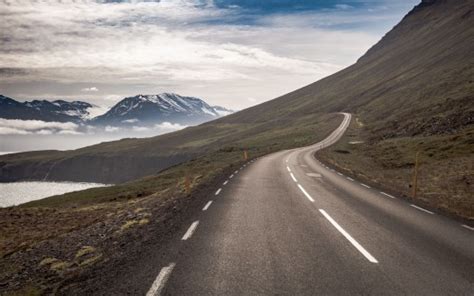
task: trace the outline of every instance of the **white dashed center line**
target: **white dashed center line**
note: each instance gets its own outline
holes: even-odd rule
[[[391,198],[394,199],[395,199],[395,197],[391,195],[384,192],[380,192],[381,194]]]
[[[217,195],[221,192],[221,188],[219,188],[215,193],[215,195]]]
[[[354,182],[354,179],[350,178],[351,177],[346,177],[347,179],[353,182]]]
[[[299,188],[307,198],[312,202],[314,202],[314,200],[306,191],[299,183],[298,186]]]
[[[288,172],[291,172],[291,170],[287,165],[286,169],[287,167]]]
[[[461,226],[472,231],[474,231],[474,227],[471,227],[467,225],[464,224],[462,225]]]
[[[290,173],[290,175],[294,182],[297,182],[297,180],[293,174],[294,173]]]
[[[343,174],[339,172],[337,174],[341,176],[343,176]]]
[[[364,248],[348,233],[328,214],[322,209],[318,209],[323,215],[340,233],[361,253],[371,262],[374,263],[378,263],[378,261]]]
[[[202,210],[203,211],[205,211],[209,208],[213,201],[211,200],[212,201],[208,201],[208,202],[204,207]]]
[[[431,214],[433,215],[434,213],[430,211],[425,209],[412,204],[410,204],[410,206],[421,211],[426,212],[426,213]]]
[[[199,221],[196,221],[191,224],[191,225],[188,229],[184,236],[183,235],[182,240],[186,240],[190,238],[195,231],[199,223]]]
[[[170,275],[176,264],[175,263],[171,263],[171,264],[167,266],[162,268],[159,274],[153,283],[151,287],[147,293],[146,296],[159,296],[166,283]]]
[[[229,179],[233,178],[234,176],[234,174],[231,174],[229,177]]]
[[[224,187],[228,182],[228,180],[227,180],[223,183]]]
[[[363,183],[360,183],[360,185],[367,188],[371,188],[371,187]]]

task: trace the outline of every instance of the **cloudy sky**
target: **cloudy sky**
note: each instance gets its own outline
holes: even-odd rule
[[[268,100],[317,80],[351,64],[398,22],[420,0],[349,0],[345,1],[327,0],[312,1],[298,0],[213,0],[111,1],[68,0],[54,1],[0,0],[0,93],[21,100],[36,98],[82,99],[99,105],[112,105],[125,96],[169,92],[201,97],[211,104],[240,109]]]

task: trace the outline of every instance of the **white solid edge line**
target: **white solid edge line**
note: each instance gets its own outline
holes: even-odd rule
[[[223,183],[224,187],[228,182],[228,180],[227,180]]]
[[[221,191],[223,189],[219,188],[215,193],[215,195],[218,195]]]
[[[312,202],[314,202],[314,200],[306,191],[299,183],[298,185],[299,189],[303,192],[306,197]]]
[[[354,182],[354,179],[350,178],[351,177],[346,177],[347,179],[353,182]]]
[[[395,199],[395,197],[387,193],[381,191],[380,193],[383,195],[384,195],[393,199]]]
[[[147,296],[159,296],[176,264],[171,262],[168,266],[164,267],[160,270],[160,272],[150,288],[146,295]]]
[[[290,173],[290,175],[294,182],[297,182],[297,180],[293,174],[294,173]]]
[[[202,210],[203,211],[205,211],[209,208],[213,201],[212,200],[208,201],[208,202],[204,207]]]
[[[194,232],[197,227],[199,223],[198,219],[197,221],[193,222],[186,232],[184,236],[183,235],[182,240],[186,240],[190,238]]]
[[[319,209],[319,210],[328,221],[346,238],[350,243],[372,263],[378,263],[378,261],[364,248],[348,233],[330,216],[323,209]]]
[[[472,231],[474,231],[474,227],[471,227],[465,224],[462,224],[461,226]]]
[[[360,183],[360,185],[367,188],[371,188],[371,187],[363,183]]]
[[[433,215],[434,213],[430,211],[415,205],[414,204],[410,204],[410,206],[419,210]]]
[[[288,172],[291,172],[291,168],[290,170],[289,166],[285,167],[287,168]]]

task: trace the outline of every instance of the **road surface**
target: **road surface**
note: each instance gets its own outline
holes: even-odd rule
[[[155,264],[154,268],[145,268],[134,276],[145,286],[129,292],[150,295],[474,295],[474,229],[361,183],[326,167],[313,157],[314,152],[337,141],[345,131],[350,122],[350,114],[344,114],[344,119],[339,128],[325,140],[313,146],[274,153],[251,162],[232,174],[209,198],[196,218],[185,226],[177,239],[171,243],[155,263],[150,257],[150,264]]]

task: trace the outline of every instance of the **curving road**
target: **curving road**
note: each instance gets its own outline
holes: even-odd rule
[[[154,275],[150,268],[145,275],[135,275],[148,283],[147,288],[132,291],[155,295],[474,295],[474,229],[416,206],[345,176],[326,167],[313,157],[314,152],[337,141],[345,131],[351,120],[350,114],[343,114],[344,118],[339,128],[325,140],[313,146],[274,153],[251,162],[230,176],[206,203],[201,211],[168,248],[156,263]]]

